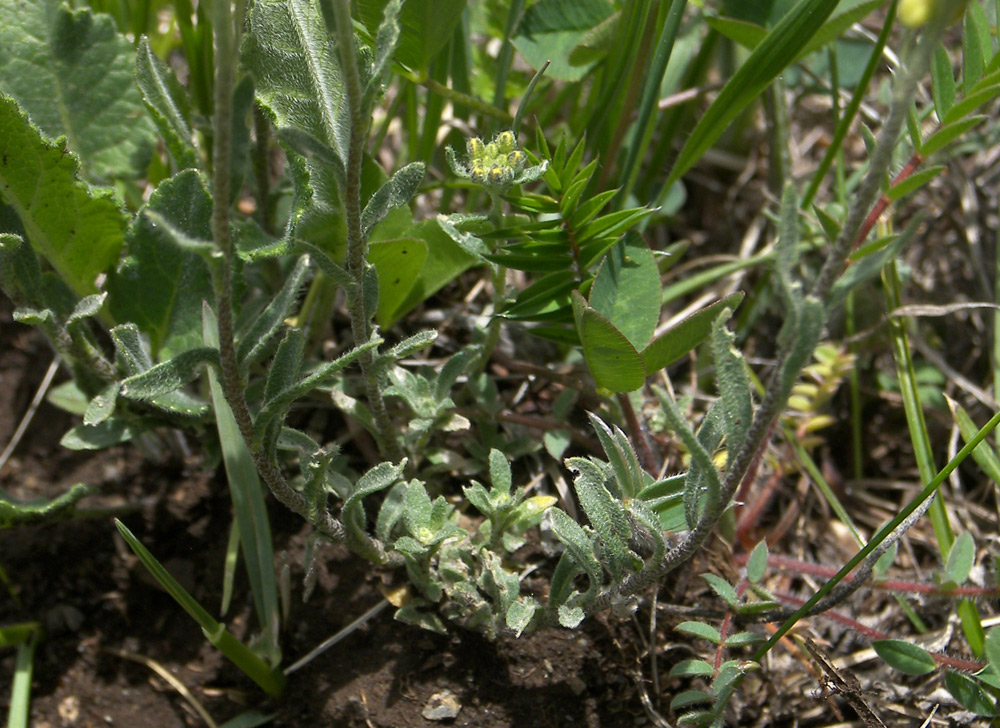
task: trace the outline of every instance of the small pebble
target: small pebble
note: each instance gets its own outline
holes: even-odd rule
[[[458,714],[462,707],[455,695],[449,689],[433,694],[425,705],[421,713],[424,718],[428,720],[440,721],[454,719]]]

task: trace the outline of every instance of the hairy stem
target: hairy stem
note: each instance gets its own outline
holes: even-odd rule
[[[368,125],[363,117],[361,81],[357,61],[349,0],[331,0],[337,44],[350,117],[350,134],[346,172],[345,201],[348,245],[347,256],[348,271],[354,280],[354,291],[350,301],[351,325],[355,344],[360,345],[368,341],[372,334],[371,317],[365,306],[364,285],[366,258],[368,242],[361,223],[361,170]],[[362,355],[359,360],[365,382],[367,398],[377,427],[381,446],[388,457],[395,462],[402,460],[403,453],[386,406],[378,375],[374,368],[375,353],[370,351]]]
[[[253,447],[253,422],[244,394],[244,385],[237,361],[234,329],[232,267],[234,255],[230,226],[231,212],[230,170],[231,166],[232,93],[235,84],[236,46],[232,9],[229,0],[213,3],[216,45],[215,54],[216,72],[214,106],[213,177],[213,206],[212,223],[213,237],[224,258],[213,268],[218,324],[222,388],[239,430],[251,453],[261,477],[278,500],[313,524],[323,534],[334,540],[344,540],[344,530],[342,524],[324,511],[310,518],[308,504],[304,496],[289,485],[276,463],[272,462],[261,449]]]

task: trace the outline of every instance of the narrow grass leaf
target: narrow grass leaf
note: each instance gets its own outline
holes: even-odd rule
[[[702,116],[683,148],[665,184],[668,188],[686,173],[721,136],[730,123],[791,63],[821,27],[839,3],[839,0],[804,0],[787,13],[756,48],[723,88],[715,100]]]

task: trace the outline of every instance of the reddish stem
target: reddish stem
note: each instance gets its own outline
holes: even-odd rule
[[[887,194],[883,193],[861,227],[853,247],[855,251],[866,239],[874,226],[891,202]],[[891,188],[898,185],[913,174],[925,159],[919,152],[914,152],[911,158],[893,180],[891,184]]]
[[[863,635],[870,640],[879,640],[891,638],[889,634],[876,630],[837,612],[830,610],[821,615],[838,622]],[[977,672],[985,667],[985,663],[977,661],[953,657],[939,653],[929,652],[935,663],[940,666],[967,672]],[[776,598],[793,606],[799,607],[803,605],[805,601],[787,594],[773,594]]]

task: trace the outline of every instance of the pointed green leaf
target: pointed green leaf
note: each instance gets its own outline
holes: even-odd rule
[[[0,88],[16,99],[38,128],[50,139],[66,136],[68,148],[80,155],[87,175],[102,180],[138,176],[146,170],[155,142],[155,130],[133,80],[135,53],[129,40],[118,33],[111,17],[87,9],[73,10],[58,0],[0,0]]]
[[[240,332],[237,350],[237,357],[241,367],[246,367],[263,354],[268,344],[290,314],[309,271],[310,263],[310,256],[302,256],[287,276],[281,290],[271,300],[260,315],[255,318],[246,332]]]
[[[938,151],[976,126],[983,122],[987,117],[983,115],[973,115],[941,126],[928,137],[921,147],[921,153],[926,157]]]
[[[944,170],[944,166],[937,165],[922,169],[898,183],[893,185],[888,191],[886,195],[890,202],[896,202],[930,181]]]
[[[189,121],[189,106],[186,92],[172,71],[153,51],[146,36],[142,36],[137,46],[135,79],[147,108],[156,124],[176,167],[180,169],[197,167],[197,155],[192,143],[192,132]]]
[[[683,660],[675,664],[671,669],[668,676],[672,678],[675,677],[710,677],[714,675],[715,671],[713,666],[709,663],[703,660],[693,659]]]
[[[902,673],[910,675],[923,675],[933,671],[937,667],[933,657],[925,650],[914,644],[902,640],[890,639],[874,640],[872,646],[880,657],[889,665]]]
[[[589,306],[578,291],[574,291],[572,295],[574,312],[578,332],[583,345],[585,359],[596,384],[614,392],[629,392],[641,388],[645,381],[646,373],[642,359],[628,339],[600,314]]]
[[[96,292],[95,278],[115,265],[122,245],[126,219],[108,191],[99,191],[78,180],[78,159],[59,145],[43,140],[13,99],[0,95],[0,196],[14,208],[24,228],[28,242],[51,265],[79,297]]]
[[[491,488],[496,492],[509,495],[512,487],[512,475],[510,465],[505,454],[494,448],[490,450],[489,459]]]
[[[952,68],[950,55],[944,45],[939,45],[935,50],[931,69],[932,91],[936,113],[939,120],[943,119],[955,102],[956,96],[956,86]]]
[[[143,431],[143,427],[137,427],[134,423],[118,418],[111,418],[94,425],[81,424],[68,431],[60,441],[60,445],[70,450],[99,450],[129,441]]]
[[[753,416],[753,407],[750,381],[743,355],[734,347],[735,335],[726,328],[726,323],[731,315],[731,310],[724,309],[713,324],[712,347],[715,360],[717,385],[719,390],[726,436],[727,448],[734,452],[741,447]]]
[[[362,213],[362,230],[365,235],[384,218],[391,208],[407,204],[416,193],[424,177],[424,163],[416,162],[407,165],[399,170],[372,195]]]
[[[736,607],[739,602],[739,597],[734,587],[725,580],[715,574],[705,573],[701,577],[706,580],[714,592],[731,607]]]
[[[740,303],[745,295],[741,292],[737,292],[711,304],[687,317],[651,342],[641,353],[647,373],[652,374],[680,358],[698,346],[710,335],[713,323],[722,311],[727,308],[734,310]]]
[[[659,320],[661,288],[658,268],[654,257],[643,239],[637,233],[629,232],[612,248],[602,262],[594,279],[589,298],[589,305],[602,315],[630,341],[636,349],[642,349],[648,344]]]
[[[669,187],[688,171],[719,138],[732,121],[793,61],[801,50],[807,45],[839,3],[839,0],[804,0],[794,6],[768,34],[726,84],[710,107],[701,117],[682,150],[664,186]]]
[[[574,481],[574,486],[583,509],[599,537],[604,552],[605,564],[615,580],[621,578],[630,571],[637,571],[641,566],[641,561],[628,547],[632,532],[625,510],[620,502],[613,497],[604,485],[605,473],[590,460],[583,458],[571,458],[566,461],[567,466],[578,474]]]
[[[563,511],[554,507],[550,512],[553,533],[566,546],[567,552],[581,569],[586,572],[590,581],[588,590],[584,598],[594,594],[603,583],[601,565],[594,555],[594,549],[592,539],[585,529]],[[554,586],[557,580],[553,579]]]
[[[173,392],[198,377],[203,369],[208,366],[219,367],[219,350],[209,347],[200,347],[184,351],[172,358],[154,366],[141,373],[128,377],[122,381],[121,395],[128,398],[142,401],[151,400],[159,396]]]

